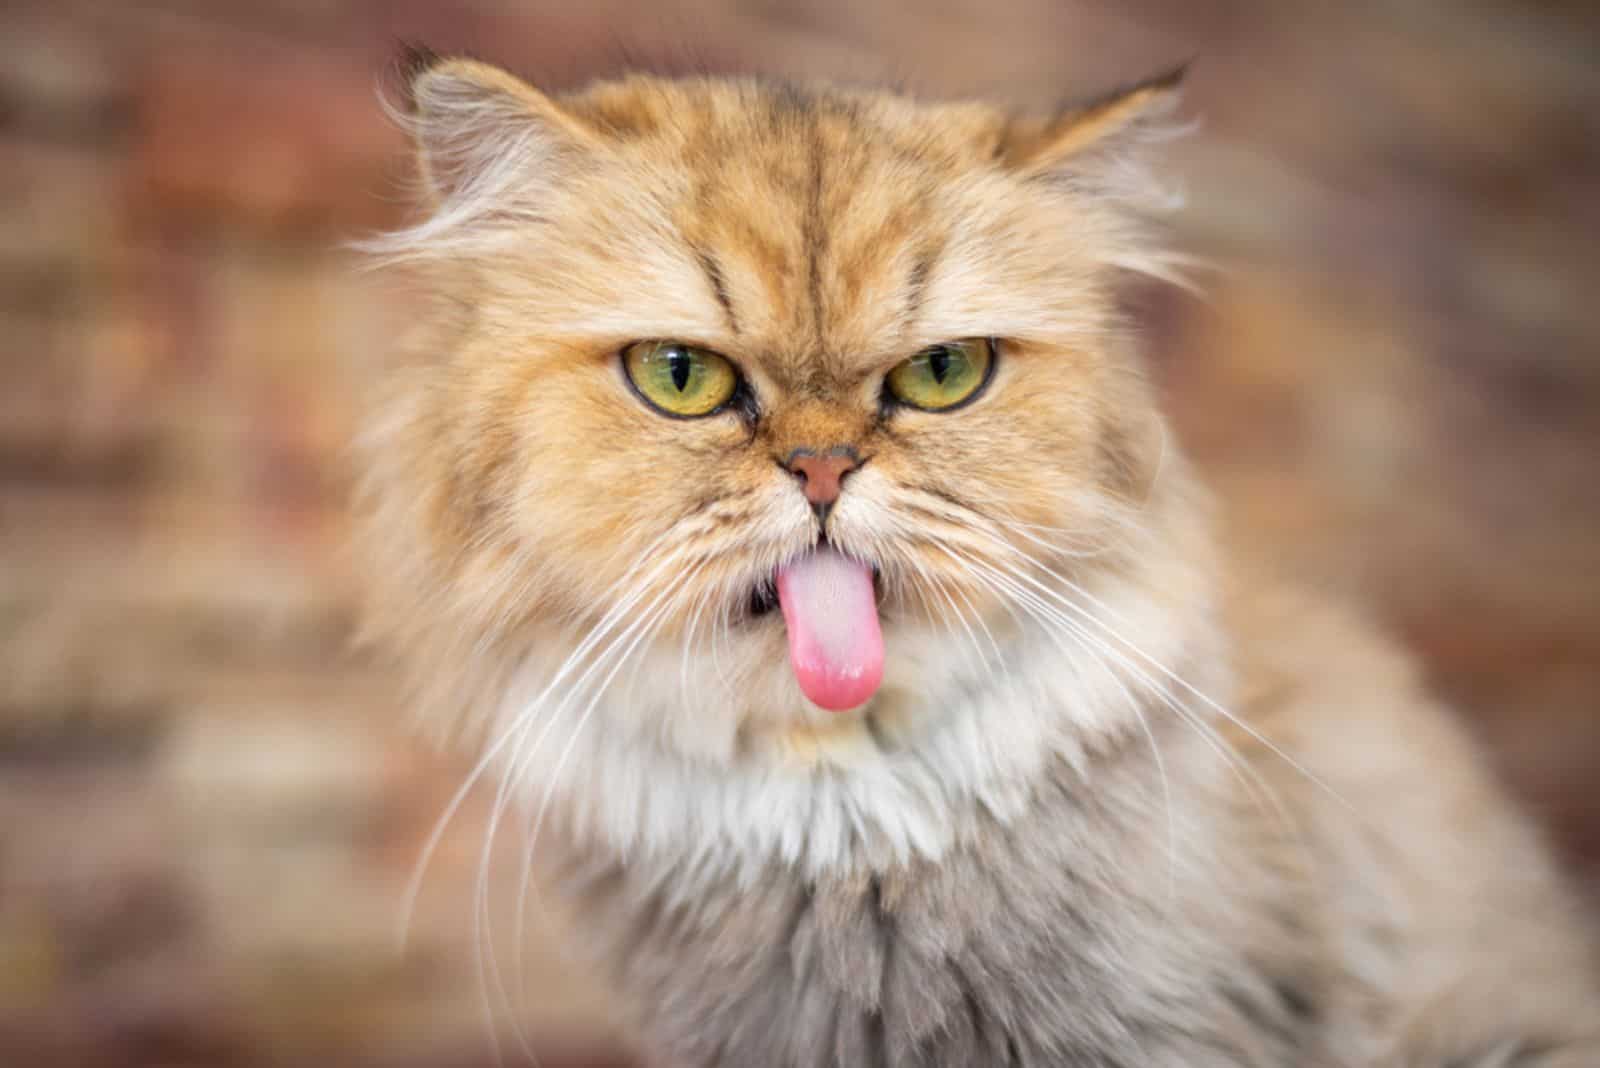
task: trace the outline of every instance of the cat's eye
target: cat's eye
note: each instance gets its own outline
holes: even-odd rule
[[[886,377],[885,384],[888,394],[895,402],[928,411],[940,411],[954,408],[972,399],[987,382],[994,363],[994,342],[988,339],[968,339],[929,346],[893,368]]]
[[[651,405],[666,414],[682,418],[694,418],[714,414],[733,397],[739,387],[739,375],[730,361],[712,351],[672,341],[641,341],[629,345],[622,353],[623,369],[636,392]]]

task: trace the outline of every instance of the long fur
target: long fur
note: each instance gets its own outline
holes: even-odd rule
[[[1155,80],[1054,117],[1023,120],[979,104],[923,104],[900,95],[731,80],[627,79],[556,99],[482,64],[449,60],[418,72],[403,120],[417,142],[426,214],[372,246],[381,258],[417,269],[426,286],[403,368],[377,401],[366,441],[361,542],[373,581],[367,631],[408,673],[427,721],[461,736],[481,757],[474,777],[497,785],[495,830],[521,834],[527,861],[570,894],[585,936],[651,1041],[686,1064],[1466,1065],[1598,1063],[1592,961],[1583,922],[1533,834],[1399,657],[1352,616],[1244,570],[1217,542],[1204,494],[1168,435],[1115,306],[1120,274],[1173,277],[1181,261],[1153,238],[1146,148],[1167,125],[1177,78]],[[884,685],[867,707],[839,716],[808,704],[787,667],[782,620],[749,607],[776,567],[825,533],[776,457],[841,444],[868,456],[825,523],[829,542],[879,568],[887,662]],[[630,393],[616,354],[650,337],[716,349],[741,369],[752,402],[702,420],[667,420]],[[883,406],[882,375],[922,346],[972,336],[998,339],[999,365],[977,402],[943,415]]]

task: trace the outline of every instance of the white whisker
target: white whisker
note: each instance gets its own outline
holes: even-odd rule
[[[489,1002],[491,985],[503,1004],[511,1006],[491,939],[489,887],[494,843],[502,815],[509,804],[513,787],[521,778],[568,702],[606,661],[635,624],[630,624],[621,636],[612,638],[571,684],[559,703],[543,717],[543,726],[525,753],[519,753],[507,761],[490,811],[477,876],[474,912],[474,923],[479,949],[479,974],[484,1000]],[[651,582],[676,564],[686,553],[680,549],[658,559],[632,592],[620,599],[566,660],[547,686],[517,717],[518,727],[512,734],[520,747],[542,706],[569,670],[576,668],[588,651],[601,641],[647,592]],[[517,986],[523,988],[521,943],[524,929],[526,878],[530,852],[526,845],[523,854],[523,879],[519,888],[516,921],[518,931]],[[513,1030],[525,1053],[532,1053],[518,1014],[512,1011]],[[627,580],[625,575],[612,588]]]
[[[503,731],[490,743],[446,805],[424,845],[401,898],[398,948],[403,951],[417,901],[428,866],[450,824],[481,777],[498,758],[502,750],[525,730],[530,717],[525,715],[512,718]],[[627,609],[627,604],[618,604],[606,613],[558,670],[546,688],[529,706],[530,714],[576,665],[588,648],[618,622]],[[634,577],[633,573],[650,555],[645,552],[627,572],[610,585],[607,595]],[[658,537],[649,547],[651,552],[665,542],[670,531]]]
[[[509,801],[512,785],[521,781],[561,714],[591,677],[604,666],[616,649],[638,625],[637,619],[596,653],[583,671],[572,681],[559,702],[542,717],[537,715],[554,688],[570,670],[647,594],[650,582],[681,561],[689,553],[680,549],[658,560],[633,591],[622,598],[568,658],[552,680],[519,716],[520,726],[516,733],[519,748],[535,721],[543,719],[540,730],[527,747],[509,760],[492,808],[486,832],[485,847],[478,875],[479,898],[486,896],[493,837],[497,834],[500,817]],[[525,824],[521,863],[522,878],[519,887],[516,911],[517,985],[523,987],[522,948],[524,940],[528,874],[531,868],[532,844]],[[490,947],[491,972],[498,976]],[[667,594],[657,594],[651,605]]]
[[[1278,795],[1252,765],[1230,747],[1225,739],[1192,710],[1186,707],[1164,686],[1114,648],[1088,632],[1078,623],[1014,581],[996,572],[996,577],[1009,584],[1015,596],[1034,603],[1048,614],[1053,622],[1068,629],[1117,662],[1166,707],[1197,732],[1213,751],[1223,758],[1259,802],[1263,795],[1286,828],[1298,838],[1303,838],[1302,830]],[[1107,628],[1090,614],[1077,609],[1080,615]],[[1057,599],[1070,604],[1066,599],[1056,595]]]
[[[638,625],[640,629],[618,659],[616,664],[601,682],[575,725],[547,783],[534,826],[532,842],[536,844],[562,773],[575,744],[590,716],[599,703],[609,685],[640,643],[654,634],[660,622],[676,604],[676,598],[682,587],[674,588],[668,587],[646,610]],[[683,581],[687,583],[705,565],[703,560],[686,574]]]
[[[1161,780],[1166,818],[1169,862],[1168,883],[1169,903],[1176,900],[1176,870],[1177,854],[1175,822],[1170,781],[1163,756],[1140,702],[1129,687],[1103,660],[1091,656],[1088,662],[1097,664],[1120,690],[1147,740]],[[1082,651],[1091,652],[1089,645],[1074,626],[1051,625],[1054,621],[1039,610],[1048,606],[1031,604],[1026,600],[1022,600],[1023,606],[1044,628],[1054,642],[1059,631],[1075,642]],[[971,568],[983,568],[981,564],[956,555]],[[992,578],[986,583],[998,594],[1004,593]]]
[[[1000,564],[1016,577],[1102,631],[1173,683],[1180,687],[1213,711],[1244,731],[1292,768],[1345,807],[1351,808],[1349,802],[1298,761],[1249,724],[1181,677],[1116,630],[1095,614],[1018,568]],[[993,539],[995,545],[1021,558],[1029,564],[1085,599],[1107,614],[1126,624],[1128,620],[1088,591],[1021,550],[998,539]]]

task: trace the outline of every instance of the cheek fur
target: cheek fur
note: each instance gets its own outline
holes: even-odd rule
[[[946,414],[896,411],[884,446],[874,460],[901,485],[954,499],[993,519],[1053,525],[1069,522],[1085,496],[1099,489],[1102,479],[1099,445],[1105,408],[1095,375],[1066,354],[1024,351],[1007,353],[985,395],[971,407]]]
[[[714,620],[730,605],[741,604],[778,563],[807,546],[813,536],[812,517],[801,496],[734,413],[692,420],[672,419],[652,410],[629,390],[612,365],[598,361],[525,374],[510,447],[515,456],[501,465],[512,474],[498,481],[499,502],[512,516],[513,538],[542,571],[539,586],[557,616],[591,619],[629,593],[644,589],[639,605],[653,604],[656,592],[678,585],[659,622],[663,636],[677,633],[696,610]]]
[[[1087,558],[1099,558],[1136,539],[1126,537],[1139,522],[1127,485],[1143,465],[1107,384],[1090,360],[1073,354],[1032,351],[1000,368],[986,395],[969,408],[949,413],[895,412],[876,445],[871,466],[856,476],[836,514],[840,540],[873,555],[884,566],[885,610],[891,617],[925,620],[960,632],[976,617],[987,627],[999,627],[1012,618],[1029,581],[1051,572],[1073,574]]]
[[[660,532],[664,523],[716,495],[725,460],[744,438],[736,418],[724,414],[700,420],[673,420],[652,411],[626,387],[612,361],[593,361],[529,377],[516,418],[524,525],[531,535],[558,543],[563,551],[576,552],[599,545],[627,547],[628,539]]]

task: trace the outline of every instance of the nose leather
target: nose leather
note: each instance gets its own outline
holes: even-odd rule
[[[840,495],[842,483],[845,476],[859,466],[859,459],[854,449],[847,446],[838,446],[821,454],[806,448],[795,449],[786,460],[785,467],[802,480],[804,495],[820,518],[825,519],[827,514]]]

